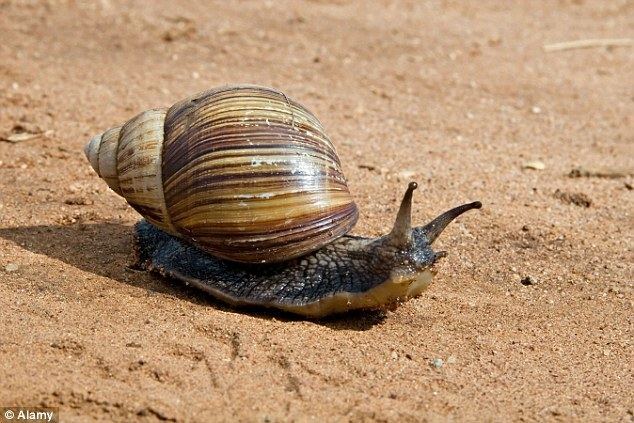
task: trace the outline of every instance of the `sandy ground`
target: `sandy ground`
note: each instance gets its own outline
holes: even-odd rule
[[[0,1],[0,158],[0,405],[59,406],[63,421],[322,421],[634,421],[633,287],[634,47],[580,49],[545,53],[542,44],[584,38],[620,38],[634,35],[634,4],[630,1],[481,1],[378,2],[346,1],[185,2],[151,1]],[[450,253],[428,293],[391,311],[358,313],[322,321],[304,321],[273,313],[235,310],[176,283],[126,269],[131,259],[131,228],[139,216],[95,175],[81,152],[88,137],[147,108],[167,105],[207,88],[237,81],[277,87],[304,104],[321,119],[337,147],[361,216],[354,233],[376,236],[389,230],[407,180],[418,179],[414,218],[419,224],[461,201],[482,200],[484,209],[466,215],[446,231],[438,245]],[[567,176],[575,168],[613,173],[612,177]],[[437,357],[445,362],[439,369],[429,364]],[[520,280],[530,276],[534,283],[526,286]]]

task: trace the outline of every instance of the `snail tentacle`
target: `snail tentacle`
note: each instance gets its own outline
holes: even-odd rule
[[[412,232],[411,219],[412,202],[413,192],[418,186],[416,182],[410,182],[400,205],[394,225],[393,229],[388,236],[392,245],[397,246],[407,246],[411,241]]]
[[[424,226],[416,229],[417,232],[425,236],[430,246],[448,225],[455,219],[462,214],[473,209],[479,209],[482,207],[482,203],[478,201],[469,203],[456,207],[445,212]]]

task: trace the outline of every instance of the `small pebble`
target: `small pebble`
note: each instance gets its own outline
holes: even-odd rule
[[[525,276],[520,281],[522,285],[527,286],[536,285],[537,281],[531,276]]]
[[[0,141],[4,141],[12,143],[17,143],[32,140],[37,138],[41,136],[41,134],[31,133],[26,132],[23,132],[19,133],[11,134],[7,136],[0,137]]]
[[[534,106],[531,108],[531,112],[534,114],[540,114],[542,111],[540,107],[538,106]]]
[[[457,361],[456,357],[452,355],[451,355],[447,358],[446,363],[449,364],[455,364]]]
[[[562,191],[557,189],[553,195],[553,196],[561,201],[566,204],[572,204],[578,206],[587,208],[592,205],[592,200],[585,194],[580,192],[576,193],[571,193]]]
[[[535,161],[530,161],[525,163],[522,167],[525,169],[540,170],[544,170],[546,166],[543,162],[538,160],[533,160]]]
[[[5,266],[5,271],[9,273],[16,272],[19,268],[20,267],[16,264],[14,263],[10,263]]]
[[[64,202],[68,205],[91,205],[95,202],[85,197],[81,196],[72,196],[67,198],[66,198]]]
[[[412,170],[405,170],[398,173],[397,172],[397,177],[399,181],[408,181],[412,179],[416,174],[416,172]]]
[[[439,369],[440,368],[444,365],[444,361],[440,358],[435,358],[431,360],[430,365],[435,368]]]
[[[365,169],[370,171],[374,171],[378,168],[376,166],[369,164],[362,164],[364,163],[358,165],[359,170],[360,169]]]

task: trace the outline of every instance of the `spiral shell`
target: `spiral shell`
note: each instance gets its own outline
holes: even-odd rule
[[[154,109],[143,112],[120,127],[112,128],[93,138],[85,148],[86,156],[99,176],[152,224],[171,234],[181,237],[215,256],[241,262],[283,261],[314,251],[349,231],[356,222],[359,213],[349,191],[334,147],[317,118],[305,108],[278,91],[257,86],[235,86],[210,90],[188,98],[167,109]]]

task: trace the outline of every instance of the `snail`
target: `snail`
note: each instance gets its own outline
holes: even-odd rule
[[[257,86],[226,86],[194,95],[168,108],[151,109],[91,139],[84,150],[92,167],[111,189],[122,197],[145,218],[136,224],[134,240],[137,264],[140,268],[191,284],[232,305],[255,305],[275,308],[307,317],[319,317],[355,309],[376,308],[417,296],[427,287],[436,271],[434,265],[446,252],[433,252],[431,245],[450,222],[464,212],[481,207],[481,202],[465,204],[445,212],[424,226],[411,228],[412,195],[418,184],[412,182],[408,185],[391,232],[376,239],[347,235],[358,219],[359,213],[350,193],[335,148],[317,118],[308,110],[279,91]]]

